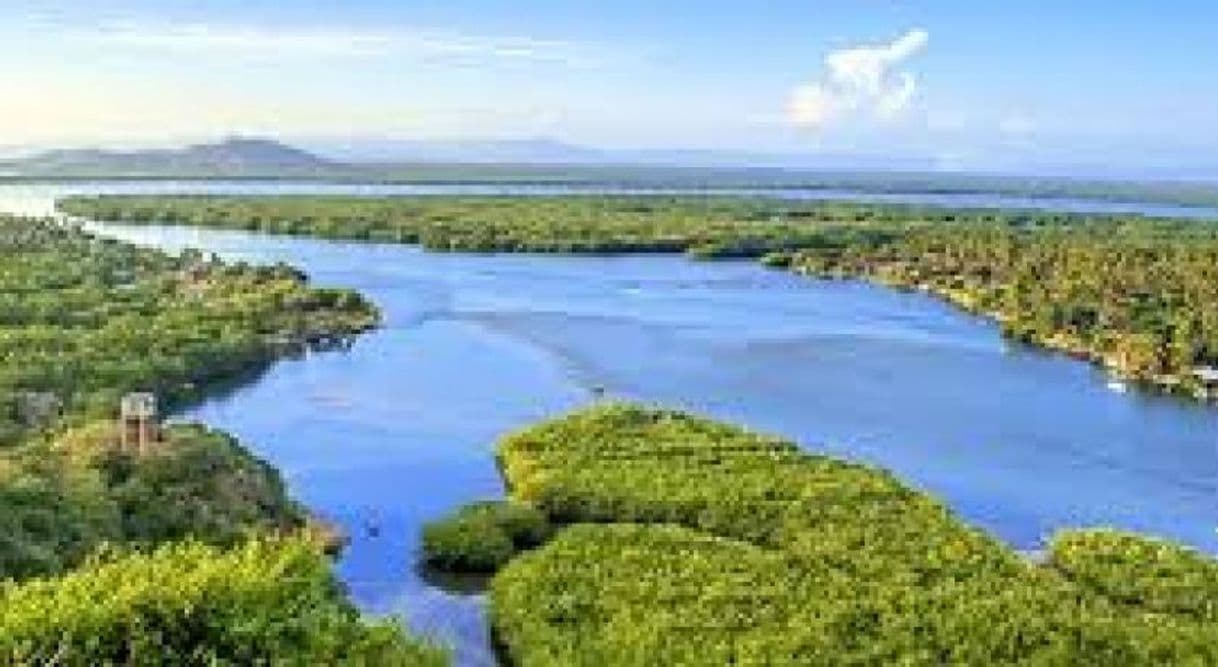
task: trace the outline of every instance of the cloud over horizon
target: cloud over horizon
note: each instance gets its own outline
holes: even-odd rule
[[[882,121],[896,118],[909,107],[918,90],[917,80],[912,73],[900,68],[906,61],[924,51],[929,41],[929,33],[921,29],[911,29],[890,43],[865,45],[832,51],[824,57],[825,72],[821,80],[799,86],[791,94],[787,108],[787,120],[798,127],[821,130],[837,123],[859,117]]]

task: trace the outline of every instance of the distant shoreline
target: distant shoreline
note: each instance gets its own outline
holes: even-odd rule
[[[571,181],[421,180],[369,180],[325,178],[266,177],[219,177],[179,178],[147,176],[143,177],[15,178],[0,177],[0,187],[65,188],[58,196],[105,194],[151,194],[205,196],[262,195],[266,196],[306,194],[359,197],[435,196],[535,197],[622,196],[753,198],[852,204],[871,204],[927,210],[1030,212],[1101,216],[1121,216],[1208,221],[1218,221],[1218,191],[1212,204],[1174,202],[1167,199],[1098,197],[1051,194],[1030,196],[981,191],[932,191],[911,189],[907,191],[850,190],[823,186],[792,187],[768,186],[684,186],[640,185],[624,182],[596,181]],[[305,193],[306,187],[332,191]]]
[[[297,183],[319,185],[370,186],[571,188],[698,193],[737,195],[742,192],[773,193],[797,191],[887,198],[904,197],[989,197],[1051,202],[1072,201],[1135,206],[1169,206],[1194,209],[1210,209],[1218,218],[1218,181],[1099,181],[1059,178],[883,173],[837,174],[773,168],[656,167],[559,165],[461,164],[398,165],[341,167],[331,170],[236,173],[162,172],[82,172],[49,174],[0,171],[0,185],[12,184],[149,183]]]

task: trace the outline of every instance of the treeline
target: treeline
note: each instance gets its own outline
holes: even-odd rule
[[[687,252],[704,257],[759,257],[767,253],[822,244],[839,235],[866,237],[869,233],[888,234],[889,227],[919,220],[951,221],[964,214],[896,207],[865,207],[846,204],[785,202],[727,197],[425,197],[403,198],[254,197],[119,197],[69,198],[58,203],[63,212],[87,218],[136,224],[180,224],[340,239],[416,243],[435,251],[587,253]]]
[[[1141,537],[1101,531],[1067,532],[1053,539],[1046,563],[1036,564],[957,519],[939,502],[906,487],[886,472],[804,453],[793,444],[676,412],[605,404],[506,437],[497,453],[514,501],[529,504],[566,527],[544,546],[519,556],[496,574],[491,586],[491,619],[511,665],[613,664],[1115,664],[1128,665],[1207,664],[1216,661],[1218,562],[1181,547]]]
[[[1207,390],[1197,371],[1218,365],[1218,229],[1211,225],[1144,221],[1112,222],[1068,225],[992,225],[922,226],[880,244],[851,244],[837,248],[804,249],[781,260],[799,272],[820,276],[865,276],[896,286],[929,290],[969,310],[991,316],[1014,338],[1055,348],[1106,365],[1120,376],[1183,391],[1203,393]]]
[[[1201,377],[1218,363],[1218,229],[1212,223],[1040,212],[965,210],[722,197],[661,197],[572,196],[568,197],[422,197],[400,198],[248,197],[122,197],[74,198],[60,202],[63,211],[90,218],[140,224],[187,224],[336,238],[418,243],[431,250],[582,253],[683,252],[700,257],[744,257],[818,276],[866,277],[897,286],[930,290],[965,308],[997,318],[1008,335],[1105,364],[1120,376],[1195,395],[1217,394],[1216,380]]]
[[[434,649],[413,644],[391,626],[365,626],[341,596],[317,546],[278,539],[243,548],[248,540],[305,533],[306,515],[289,497],[276,471],[225,435],[194,426],[172,426],[148,453],[120,452],[115,418],[121,396],[135,390],[156,392],[167,412],[303,346],[349,337],[376,324],[377,310],[353,292],[310,288],[303,276],[291,268],[229,265],[192,253],[174,256],[99,238],[51,221],[0,217],[0,664],[197,664],[277,662],[311,664],[345,658],[392,664],[435,664],[445,657]],[[195,546],[166,547],[151,557],[139,553],[183,541]],[[290,578],[296,565],[302,578]]]
[[[194,542],[167,545],[147,554],[104,554],[64,577],[0,586],[0,663],[8,665],[380,665],[395,667],[431,667],[449,664],[446,652],[436,646],[408,641],[394,621],[368,623],[352,608],[332,579],[329,562],[314,544],[298,539],[260,538],[226,551]]]

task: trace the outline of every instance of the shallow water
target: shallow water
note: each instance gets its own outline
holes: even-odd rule
[[[440,591],[417,572],[414,563],[420,524],[472,499],[501,495],[492,444],[504,432],[591,401],[594,387],[616,396],[685,407],[792,437],[815,451],[876,463],[944,499],[966,520],[993,532],[1020,549],[1037,549],[1046,535],[1062,527],[1110,525],[1167,536],[1218,554],[1218,409],[1109,387],[1105,375],[1075,360],[1003,342],[995,327],[927,297],[851,282],[817,282],[743,262],[698,263],[674,256],[598,257],[427,254],[413,247],[329,242],[181,228],[133,228],[105,225],[105,233],[162,248],[201,247],[235,259],[289,262],[306,270],[318,284],[354,288],[370,296],[386,313],[386,327],[359,340],[349,352],[327,352],[277,364],[256,382],[200,406],[187,415],[233,432],[283,471],[298,498],[351,530],[355,539],[339,563],[339,572],[364,610],[402,615],[412,626],[454,642],[464,664],[490,664],[480,596]]]

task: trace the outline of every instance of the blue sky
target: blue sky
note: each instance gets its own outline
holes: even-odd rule
[[[877,155],[926,161],[944,168],[1004,169],[1044,163],[1218,165],[1218,94],[1218,6],[1208,2],[1097,1],[1093,0],[1008,2],[881,0],[733,2],[672,0],[595,2],[452,0],[444,2],[129,2],[0,4],[0,87],[17,92],[0,105],[0,145],[159,144],[245,133],[305,140],[381,137],[412,139],[546,138],[608,148],[705,148],[841,156]]]

